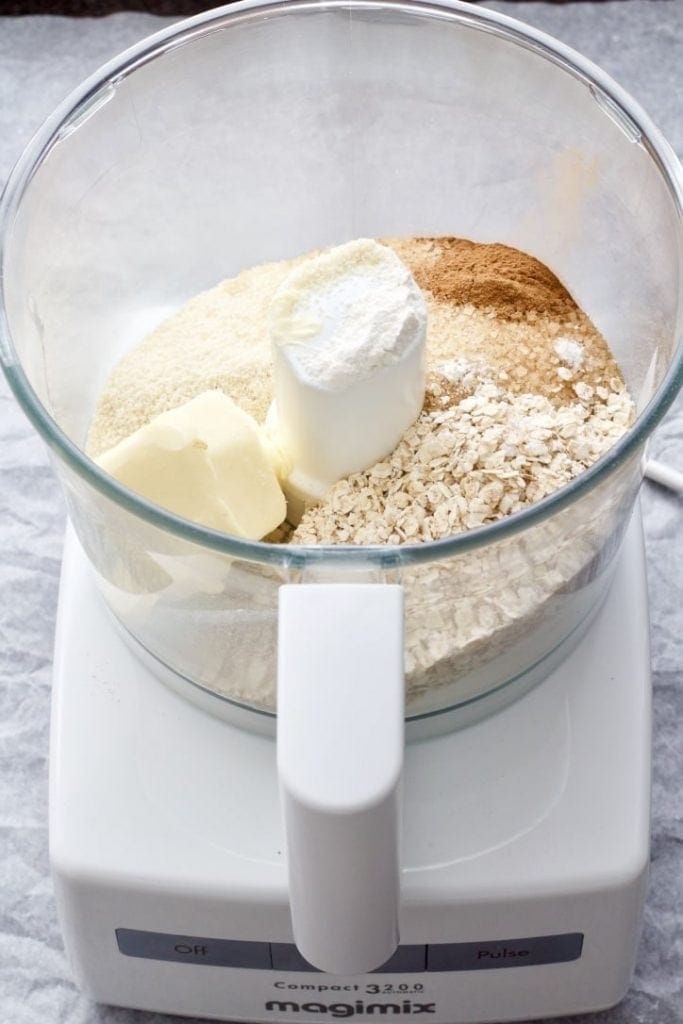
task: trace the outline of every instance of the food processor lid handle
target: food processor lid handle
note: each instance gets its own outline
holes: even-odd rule
[[[285,826],[293,936],[300,953],[317,969],[340,975],[365,973],[384,964],[397,948],[400,887],[400,813],[399,790],[403,762],[404,702],[403,589],[390,584],[300,584],[281,587],[279,605],[277,751],[280,790]]]

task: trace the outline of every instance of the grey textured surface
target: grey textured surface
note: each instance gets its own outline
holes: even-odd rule
[[[172,1018],[93,1005],[72,984],[56,921],[47,861],[47,754],[52,644],[64,520],[61,496],[40,444],[1,381],[0,386],[0,883],[0,1024],[159,1024]],[[681,582],[683,575],[683,499],[647,483],[643,489],[652,631],[655,708],[652,870],[644,931],[632,988],[618,1008],[572,1020],[593,1024],[674,1024],[683,1020],[683,802],[681,794],[683,695],[683,622]],[[497,2],[489,4],[555,35],[598,62],[641,102],[672,142],[679,155],[683,155],[683,5],[677,0],[634,0],[623,2],[550,4]],[[0,18],[0,181],[4,182],[17,155],[35,127],[73,86],[105,60],[170,20],[142,14],[119,14],[96,20],[49,17]],[[683,471],[683,403],[680,399],[655,436],[651,453]]]

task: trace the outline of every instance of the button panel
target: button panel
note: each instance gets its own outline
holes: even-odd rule
[[[400,946],[385,964],[372,973],[390,974],[399,973],[454,972],[496,969],[568,962],[578,959],[582,953],[583,936],[580,932],[545,936],[476,942]],[[116,930],[118,948],[122,954],[137,958],[247,969],[321,973],[303,958],[294,944],[217,939],[121,928]]]

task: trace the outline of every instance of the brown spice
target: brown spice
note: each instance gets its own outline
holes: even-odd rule
[[[501,244],[480,244],[454,237],[418,238],[410,241],[426,248],[428,257],[412,268],[417,283],[421,289],[428,291],[438,300],[445,301],[452,305],[470,305],[493,308],[498,318],[517,320],[532,312],[543,315],[563,318],[578,309],[569,293],[556,276],[542,263],[528,254]]]

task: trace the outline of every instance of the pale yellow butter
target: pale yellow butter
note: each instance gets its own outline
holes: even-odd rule
[[[127,487],[151,501],[193,522],[244,538],[260,539],[277,527],[285,518],[286,504],[273,462],[277,457],[267,436],[258,423],[221,391],[205,391],[181,406],[160,415],[96,459],[97,464]]]

